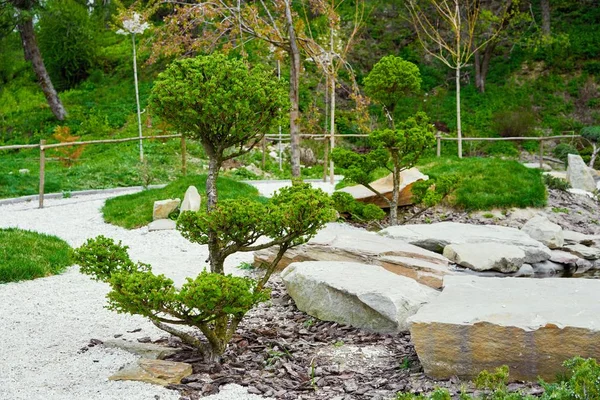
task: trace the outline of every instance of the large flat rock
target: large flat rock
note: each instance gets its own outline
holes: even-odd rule
[[[293,262],[310,261],[343,261],[377,265],[381,266],[394,273],[412,278],[421,283],[437,289],[442,286],[444,276],[455,273],[448,268],[448,259],[438,254],[407,243],[401,240],[381,236],[365,230],[349,227],[345,225],[333,223],[328,225],[306,244],[287,251],[277,267],[280,271]],[[275,248],[254,252],[255,265],[259,266],[263,263],[272,261],[275,256]]]
[[[392,226],[379,232],[381,235],[402,240],[414,245],[442,254],[444,248],[449,244],[498,243],[519,246],[525,253],[525,263],[534,263],[547,260],[551,255],[550,249],[527,234],[515,228],[492,225],[475,225],[451,222],[442,222],[431,224]]]
[[[401,181],[399,191],[398,205],[403,206],[413,204],[412,197],[412,187],[415,182],[429,179],[428,175],[422,174],[418,169],[414,167],[401,172]],[[369,204],[374,204],[382,208],[389,208],[389,203],[374,193],[363,185],[356,185],[340,189],[339,191],[351,194],[357,200]],[[388,199],[392,200],[393,184],[393,177],[390,173],[389,175],[375,181],[370,184],[373,188],[383,195]]]
[[[414,314],[419,308],[439,295],[438,291],[418,283],[412,279],[392,273],[379,266],[347,262],[336,262],[315,261],[290,264],[281,274],[288,293],[294,300],[298,308],[306,313],[322,320],[333,321],[383,333],[393,333],[408,330],[407,318]]]
[[[509,365],[511,379],[517,380],[536,381],[539,377],[552,381],[562,372],[561,364],[566,360],[575,356],[600,358],[600,303],[598,299],[600,284],[599,280],[576,279],[492,278],[447,276],[444,291],[409,319],[411,334],[417,353],[427,375],[441,379],[457,376],[468,379],[475,377],[482,369],[490,370],[502,365]]]

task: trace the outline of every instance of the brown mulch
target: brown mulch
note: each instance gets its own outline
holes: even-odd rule
[[[247,387],[247,392],[277,399],[371,399],[375,400],[394,399],[397,392],[429,393],[437,387],[445,387],[455,396],[464,388],[472,393],[472,385],[468,382],[461,382],[457,378],[446,381],[436,381],[428,378],[424,375],[408,332],[393,334],[378,334],[333,322],[319,321],[298,310],[288,295],[279,277],[272,277],[272,301],[261,305],[247,315],[224,356],[222,365],[205,364],[200,354],[180,343],[184,350],[168,359],[174,361],[186,362],[193,365],[193,375],[183,379],[182,384],[169,386],[180,391],[182,400],[191,400],[217,393],[223,385],[233,383]],[[539,393],[539,386],[530,384],[511,385],[511,389]]]

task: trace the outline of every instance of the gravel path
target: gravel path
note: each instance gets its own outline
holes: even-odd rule
[[[70,400],[147,399],[174,400],[179,398],[179,393],[154,385],[130,381],[114,382],[106,379],[122,366],[134,360],[135,356],[121,350],[95,346],[84,352],[79,352],[92,338],[104,340],[119,334],[130,341],[148,335],[154,340],[166,335],[143,318],[111,312],[103,308],[108,286],[80,274],[77,267],[71,267],[64,274],[23,282],[0,285],[0,355],[0,399],[22,400]],[[100,211],[105,199],[115,195],[107,194],[48,200],[44,209],[37,209],[37,201],[0,206],[0,227],[16,227],[59,236],[73,246],[80,246],[87,239],[101,234],[121,241],[128,246],[132,259],[152,264],[154,272],[166,274],[178,284],[182,284],[187,276],[195,276],[203,266],[208,254],[206,247],[190,243],[175,231],[148,232],[146,228],[127,230],[104,223]],[[213,400],[241,400],[262,399],[262,397],[248,394],[243,388],[233,385],[220,394],[206,398]],[[252,261],[252,253],[240,253],[229,257],[226,264],[226,272],[239,275],[243,272],[235,268],[241,261]],[[261,182],[254,184],[266,195],[283,184]],[[332,186],[320,183],[319,186],[331,193]],[[138,328],[142,331],[128,333]]]

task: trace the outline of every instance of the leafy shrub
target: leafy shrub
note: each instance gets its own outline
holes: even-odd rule
[[[522,142],[521,147],[526,151],[531,154],[532,154],[536,153],[539,149],[539,141],[527,140]]]
[[[373,204],[365,204],[354,199],[351,194],[344,192],[335,192],[332,196],[334,207],[341,216],[348,215],[350,219],[367,222],[380,220],[385,218],[386,213],[379,207]]]
[[[495,113],[492,118],[492,125],[497,134],[503,137],[522,137],[533,136],[536,123],[536,116],[531,111],[525,110],[514,110],[512,111],[503,111]]]
[[[498,141],[488,145],[485,151],[488,155],[501,156],[517,157],[519,155],[519,151],[513,142],[505,141]]]
[[[569,183],[565,180],[548,174],[544,174],[543,176],[544,182],[548,188],[562,191],[566,191],[571,187]]]
[[[553,149],[553,153],[555,157],[566,163],[567,163],[568,158],[568,154],[579,154],[578,150],[573,146],[569,144],[565,143],[560,143]]]

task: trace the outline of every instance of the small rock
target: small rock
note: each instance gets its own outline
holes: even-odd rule
[[[557,250],[553,250],[551,256],[550,261],[571,266],[574,266],[580,258],[577,256],[571,253],[564,251]]]
[[[140,338],[139,338],[136,340],[140,343],[149,343],[151,342],[151,338],[148,336]]]
[[[192,367],[190,364],[175,362],[160,360],[154,360],[141,358],[136,362],[128,365],[110,377],[109,380],[126,380],[139,381],[156,384],[164,386],[171,384],[179,384],[182,378],[192,374]]]
[[[532,265],[528,264],[523,264],[520,269],[519,269],[515,275],[515,276],[520,277],[529,277],[534,275],[535,273],[534,269],[533,269]]]
[[[18,170],[19,174],[24,175],[29,174],[30,172],[30,170],[25,168],[26,169],[20,169]]]
[[[554,276],[564,271],[564,267],[562,264],[558,264],[550,261],[543,261],[543,262],[531,264],[535,272],[535,275],[540,276]]]
[[[567,179],[573,189],[580,189],[588,192],[592,192],[597,188],[593,177],[581,156],[569,153],[568,158]]]
[[[564,244],[564,240],[562,228],[558,225],[553,223],[545,216],[535,216],[524,225],[521,230],[534,239],[542,243],[551,249],[562,247]]]
[[[169,214],[177,209],[180,203],[180,198],[174,199],[169,199],[157,201],[154,202],[153,213],[153,221],[157,220],[164,219],[168,218]]]
[[[497,243],[466,243],[464,244],[453,244],[447,245],[444,249],[443,255],[452,261],[464,267],[477,271],[483,271],[494,270],[506,273],[518,271],[525,261],[526,256],[524,251],[517,246]]]
[[[600,249],[579,244],[574,245],[568,245],[563,247],[563,249],[582,258],[589,260],[593,260],[600,259]]]
[[[168,219],[159,219],[152,222],[148,225],[148,231],[173,230],[177,229],[176,228],[176,221],[175,221]]]
[[[185,193],[183,201],[180,208],[180,212],[187,211],[191,211],[195,212],[199,211],[201,204],[201,197],[198,190],[195,186],[189,186]]]
[[[358,385],[356,381],[353,379],[349,380],[346,380],[344,383],[344,390],[347,392],[354,392],[358,389]]]

